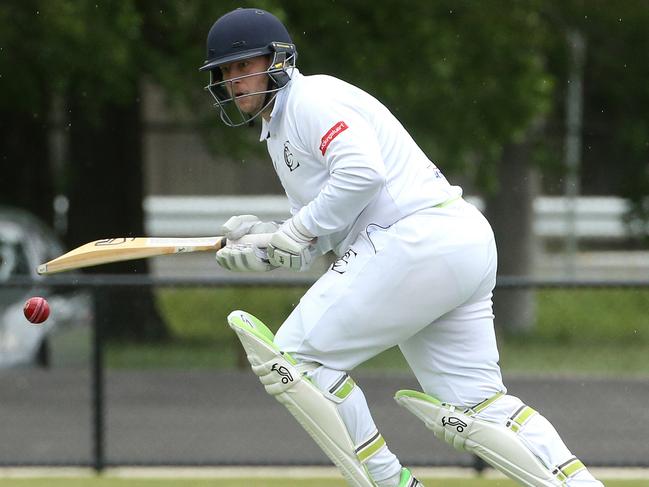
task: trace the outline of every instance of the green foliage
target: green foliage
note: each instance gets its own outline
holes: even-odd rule
[[[649,317],[646,312],[649,307],[649,290],[641,289],[563,289],[541,290],[536,292],[538,314],[537,323],[530,336],[524,339],[553,344],[582,344],[586,342],[593,344],[618,343],[649,344]],[[158,292],[158,300],[161,312],[167,316],[173,332],[178,336],[194,339],[211,338],[221,339],[231,335],[226,323],[227,314],[236,309],[242,309],[260,317],[272,330],[276,330],[296,305],[305,290],[300,288],[251,287],[247,288],[185,289],[165,289]]]
[[[649,186],[646,162],[649,151],[649,86],[645,81],[649,74],[648,10],[643,0],[605,1],[530,1],[492,0],[477,2],[448,0],[403,2],[388,0],[378,3],[370,0],[291,2],[256,0],[247,5],[268,9],[280,17],[292,33],[299,50],[299,65],[305,73],[327,72],[357,84],[385,102],[433,159],[466,182],[476,181],[484,188],[497,189],[494,168],[505,144],[523,139],[540,120],[549,119],[551,134],[563,134],[563,95],[568,69],[566,32],[578,27],[587,39],[585,165],[602,166],[602,159],[615,163],[618,174],[611,182],[636,203],[636,214],[645,215],[641,201]],[[0,77],[2,84],[0,107],[24,110],[45,118],[42,101],[73,90],[87,97],[87,111],[104,102],[126,102],[136,96],[134,80],[148,80],[160,84],[181,119],[194,121],[217,153],[239,159],[262,156],[263,146],[252,142],[252,131],[223,128],[202,89],[208,78],[197,70],[203,60],[206,35],[216,18],[241,5],[239,1],[177,1],[5,0],[0,6]],[[560,142],[549,155],[546,139],[543,153],[534,158],[544,164],[561,158]]]
[[[592,191],[616,194],[629,198],[633,205],[632,217],[638,217],[646,223],[649,219],[646,196],[649,192],[649,170],[646,162],[649,157],[649,113],[649,86],[645,81],[649,75],[649,35],[646,27],[649,22],[649,11],[644,0],[627,0],[613,3],[602,0],[588,1],[573,0],[566,2],[548,2],[543,5],[542,12],[551,30],[547,50],[548,68],[560,79],[549,123],[554,137],[564,133],[564,98],[567,85],[569,57],[566,32],[578,29],[585,40],[586,58],[584,70],[584,100],[582,174],[582,185]],[[561,148],[554,153],[556,157],[561,157]]]
[[[233,337],[226,320],[228,314],[234,310],[241,309],[260,317],[265,324],[275,331],[290,313],[304,293],[304,288],[283,288],[251,287],[245,288],[192,289],[163,289],[158,294],[161,311],[170,317],[170,326],[177,335],[192,339]]]
[[[541,370],[546,372],[616,374],[648,374],[649,365],[645,358],[649,352],[649,319],[646,312],[649,301],[649,291],[645,289],[616,289],[578,290],[558,289],[537,291],[538,322],[533,332],[523,337],[501,336],[499,342],[503,370],[507,372],[532,372]],[[234,367],[240,358],[241,349],[237,339],[226,323],[227,314],[236,309],[243,309],[260,317],[274,332],[293,309],[304,292],[303,288],[274,288],[252,287],[248,288],[188,289],[165,289],[158,292],[159,307],[169,324],[175,339],[161,348],[155,346],[114,344],[109,347],[108,359],[111,366],[145,368],[158,366],[185,368]],[[369,369],[394,369],[405,370],[407,365],[396,347],[380,355],[362,366]]]
[[[539,340],[560,344],[600,344],[611,343],[634,344],[649,344],[649,316],[646,312],[649,308],[649,289],[605,289],[568,291],[564,289],[539,291],[537,296],[538,316],[534,336]]]
[[[357,84],[382,100],[400,119],[431,157],[440,160],[443,167],[475,175],[479,173],[476,163],[491,166],[497,161],[504,143],[522,138],[534,121],[549,109],[554,80],[544,67],[543,39],[547,30],[534,8],[535,3],[492,2],[492,9],[481,3],[448,1],[436,2],[382,2],[379,9],[374,2],[360,0],[338,4],[322,0],[312,3],[314,10],[301,8],[301,3],[284,5],[300,54],[298,63],[306,73],[323,72],[333,74]],[[490,178],[494,175],[483,170]]]
[[[649,352],[649,344],[644,343],[634,344],[627,344],[619,342],[597,343],[552,343],[535,340],[525,340],[518,338],[508,338],[499,340],[500,364],[504,374],[518,373],[536,375],[546,374],[611,376],[634,377],[649,377],[649,364],[646,359]]]
[[[0,8],[0,19],[4,27],[0,32],[1,51],[0,62],[3,84],[0,106],[20,107],[26,110],[33,106],[37,106],[41,98],[62,94],[73,87],[83,92],[84,96],[96,103],[108,100],[122,100],[133,95],[130,82],[138,75],[136,49],[143,41],[140,29],[142,19],[133,2],[116,1],[100,2],[85,0],[28,1],[5,1]]]

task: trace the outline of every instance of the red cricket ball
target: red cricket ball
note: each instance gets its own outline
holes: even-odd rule
[[[48,302],[42,297],[33,297],[28,299],[24,306],[24,316],[32,323],[38,324],[44,322],[49,317],[50,309]]]

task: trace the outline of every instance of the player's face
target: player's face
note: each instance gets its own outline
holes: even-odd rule
[[[266,73],[270,61],[268,56],[260,56],[253,58],[247,59],[234,62],[220,66],[224,81],[233,80],[225,85],[230,95],[235,97],[235,101],[240,110],[245,113],[251,115],[256,113],[262,108],[265,98],[265,93],[261,93],[256,95],[244,96],[257,92],[262,92],[268,90],[268,76]],[[255,76],[254,73],[261,73]]]

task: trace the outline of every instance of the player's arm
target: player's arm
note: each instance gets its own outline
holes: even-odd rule
[[[307,122],[302,127],[303,137],[310,151],[323,165],[329,173],[329,179],[316,198],[298,212],[297,217],[310,232],[317,236],[331,234],[351,225],[373,199],[385,183],[385,167],[376,135],[369,123],[353,111],[324,100],[318,100],[315,107],[309,107],[303,111],[307,112]]]
[[[270,263],[298,270],[308,267],[313,256],[313,243],[318,236],[330,234],[349,226],[372,200],[385,182],[385,171],[378,142],[371,127],[360,117],[353,112],[338,108],[334,104],[315,102],[315,106],[304,106],[294,118],[300,121],[300,138],[306,149],[319,159],[329,173],[329,179],[316,198],[300,210],[273,235],[269,247]]]

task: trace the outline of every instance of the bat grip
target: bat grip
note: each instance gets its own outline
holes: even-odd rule
[[[217,247],[217,251],[223,248],[227,245],[227,238],[225,237],[221,237],[218,243]]]

